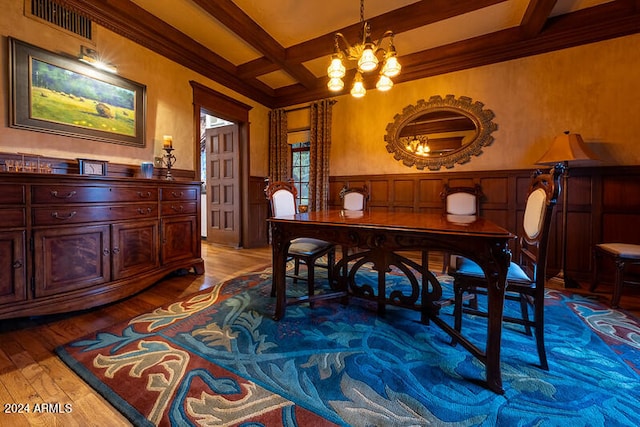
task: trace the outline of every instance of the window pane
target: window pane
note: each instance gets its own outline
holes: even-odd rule
[[[308,141],[291,145],[291,176],[298,193],[297,198],[298,205],[308,205],[309,201],[309,181],[310,143]]]

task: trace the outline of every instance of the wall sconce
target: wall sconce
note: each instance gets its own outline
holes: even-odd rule
[[[103,62],[99,59],[97,51],[93,49],[81,45],[81,50],[78,58],[80,61],[90,65],[98,69],[112,73],[117,75],[117,68],[115,65]]]

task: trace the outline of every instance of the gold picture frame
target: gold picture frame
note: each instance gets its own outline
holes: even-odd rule
[[[11,95],[10,118],[9,124],[11,127],[86,139],[95,141],[122,144],[141,148],[145,147],[146,101],[146,86],[82,63],[74,57],[63,56],[9,37]]]

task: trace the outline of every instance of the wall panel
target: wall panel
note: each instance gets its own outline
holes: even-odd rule
[[[588,281],[592,270],[592,249],[595,243],[615,241],[640,244],[640,167],[572,168],[568,177],[569,188],[567,250],[567,273],[580,280]],[[442,205],[439,195],[444,184],[471,186],[479,183],[485,196],[481,202],[481,214],[520,236],[526,197],[533,169],[525,170],[425,173],[386,175],[333,176],[330,179],[332,189],[345,185],[366,184],[370,190],[370,207],[379,209],[410,210],[417,212],[442,212]],[[551,228],[548,267],[548,273],[551,277],[560,270],[562,246],[562,221],[563,207],[561,191]]]

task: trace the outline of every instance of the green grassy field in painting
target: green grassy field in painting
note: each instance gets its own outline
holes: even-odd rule
[[[31,112],[32,118],[90,129],[130,136],[135,136],[135,114],[134,110],[108,105],[113,118],[104,117],[99,114],[96,108],[99,101],[80,98],[38,87],[32,87],[31,98]]]

